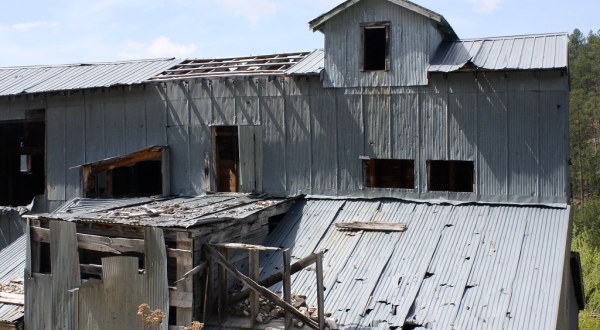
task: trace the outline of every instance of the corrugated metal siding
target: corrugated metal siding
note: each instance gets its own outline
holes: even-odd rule
[[[427,328],[513,328],[546,329],[555,327],[560,296],[564,260],[569,231],[570,207],[555,208],[489,205],[436,205],[387,200],[355,201],[309,199],[295,205],[267,240],[268,245],[291,248],[293,259],[301,258],[313,252],[326,249],[324,262],[325,306],[342,328],[353,329],[378,326],[381,321],[384,328],[412,323]],[[368,232],[346,232],[337,230],[332,224],[346,221],[378,221],[406,223],[408,230],[403,233]],[[306,269],[293,276],[292,292],[308,295],[308,304],[316,303],[314,269]],[[280,255],[265,253],[261,258],[262,278],[274,273],[281,264]],[[281,291],[279,283],[270,289]]]
[[[480,69],[493,70],[519,70],[542,69],[560,69],[568,67],[567,57],[568,33],[552,34],[517,36],[484,39],[462,40],[442,43],[434,56],[428,69],[429,72],[449,72],[459,70],[469,63]]]
[[[429,62],[429,56],[438,45],[433,43],[441,38],[439,33],[431,19],[384,0],[359,2],[329,20],[322,29],[325,36],[325,87],[389,86],[403,86],[426,85],[427,81],[426,73]],[[360,58],[362,44],[360,23],[378,22],[390,21],[390,71],[365,72],[361,71]]]
[[[125,85],[138,84],[160,73],[181,61],[173,59],[150,60],[106,63],[64,65],[29,67],[0,68],[0,96],[50,92],[115,86],[116,85]]]
[[[167,274],[167,261],[166,248],[163,230],[158,228],[145,228],[144,234],[145,242],[145,261],[144,265],[145,269],[142,294],[143,302],[148,304],[153,309],[161,309],[165,314],[165,321],[160,324],[160,330],[168,330],[169,310],[169,290]]]
[[[143,117],[146,132],[132,130],[131,148],[157,141],[171,146],[171,193],[198,194],[214,188],[214,180],[205,176],[205,168],[211,169],[212,157],[210,125],[255,125],[261,127],[255,172],[263,191],[276,196],[300,193],[369,197],[452,198],[463,200],[562,203],[568,195],[567,166],[568,152],[567,119],[567,78],[557,71],[497,73],[493,72],[432,74],[428,87],[354,88],[324,89],[318,77],[192,80],[187,87],[176,81],[132,91],[136,98],[147,98],[143,110],[141,101],[128,105],[126,92],[87,93],[82,97],[64,98],[64,105],[71,114],[79,104],[85,103],[85,125],[66,119],[58,98],[54,101],[48,125],[49,141],[71,141],[71,136],[85,136],[84,143],[58,145],[53,150],[67,150],[65,157],[51,157],[49,161],[49,194],[58,201],[79,193],[78,169],[65,170],[64,164],[73,164],[85,154],[86,163],[104,159],[106,154],[135,151],[105,144],[108,135],[120,136]],[[363,180],[360,156],[415,159],[415,190],[361,189]],[[426,190],[426,161],[431,159],[472,160],[476,162],[476,192],[468,194],[433,193]],[[118,101],[125,105],[122,116],[108,116],[105,109]],[[130,123],[127,115],[129,108],[138,113]],[[121,123],[109,125],[104,122],[113,117]],[[526,136],[529,142],[525,144],[519,137]]]
[[[70,291],[81,284],[80,276],[78,246],[76,228],[76,224],[59,221],[50,221],[50,251],[52,275],[52,302],[51,306],[52,320],[52,325],[54,329],[73,329],[76,323],[75,316],[76,306],[76,302],[72,299]]]

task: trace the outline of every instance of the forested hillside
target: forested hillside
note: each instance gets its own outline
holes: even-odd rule
[[[586,36],[576,29],[570,36],[569,52],[570,70],[570,116],[571,170],[573,184],[574,232],[572,249],[580,252],[587,300],[587,309],[580,314],[580,325],[582,329],[600,329],[600,319],[598,315],[600,311],[600,154],[598,150],[600,146],[600,33],[590,33]]]

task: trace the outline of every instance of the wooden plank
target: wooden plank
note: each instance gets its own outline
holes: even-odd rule
[[[402,232],[406,230],[406,224],[402,223],[381,222],[375,221],[361,222],[363,221],[355,221],[353,222],[334,223],[336,227],[341,229],[354,230],[377,231],[385,231]]]
[[[189,292],[183,292],[174,290],[170,290],[169,293],[169,302],[170,306],[178,307],[183,308],[190,308],[191,310],[193,303],[193,293]],[[180,310],[179,308],[178,311]]]
[[[218,262],[218,272],[219,294],[218,301],[219,303],[218,308],[219,322],[223,322],[226,317],[228,305],[227,298],[228,300],[228,281],[226,267],[222,264]],[[219,256],[223,257],[223,260],[227,260],[228,251],[225,248],[221,248]]]
[[[260,273],[259,266],[259,250],[251,249],[248,254],[249,256],[249,277],[254,281],[258,282]],[[260,306],[260,296],[257,292],[253,291],[250,295],[250,314],[253,325],[254,325],[259,312]]]
[[[185,273],[182,278],[181,278],[174,282],[177,283],[178,283],[185,280],[189,277],[199,273],[202,274],[207,268],[207,264],[206,262],[202,262],[202,263],[195,267],[191,270]]]
[[[284,267],[283,272],[283,291],[284,301],[291,304],[291,258],[290,249],[284,249],[282,254]],[[292,315],[286,311],[285,314],[285,320],[284,327],[286,330],[291,328]]]
[[[318,313],[319,329],[324,329],[324,296],[323,273],[323,253],[322,251],[317,254],[316,262],[317,290],[318,309]]]
[[[290,275],[294,274],[305,268],[316,261],[316,255],[317,254],[313,253],[308,256],[301,259],[295,263],[291,265],[290,270]],[[270,276],[259,282],[260,286],[269,287],[283,280],[284,273],[285,272],[281,271]],[[247,298],[251,290],[252,289],[247,289],[229,298],[230,302],[234,304],[243,300]]]
[[[77,239],[79,244],[79,248],[103,252],[108,252],[118,254],[129,252],[145,253],[144,243],[144,239],[114,238],[110,237],[77,233]],[[31,233],[32,241],[37,242],[49,243],[49,229],[40,227],[35,227],[31,226]],[[191,258],[193,251],[187,250],[167,248],[167,254],[169,257],[180,258]]]
[[[17,305],[24,305],[24,295],[22,294],[16,294],[10,293],[0,292],[0,303],[3,303]]]
[[[279,248],[271,247],[259,245],[246,244],[236,243],[225,243],[221,244],[212,244],[213,246],[221,248],[237,249],[241,249],[253,251],[278,251],[281,249]]]
[[[238,279],[258,293],[275,303],[278,306],[289,312],[299,319],[303,321],[305,324],[314,329],[318,329],[318,324],[292,306],[281,299],[275,294],[243,274],[236,269],[233,265],[229,264],[223,255],[209,245],[205,245],[206,250],[216,262],[228,271],[235,275]]]
[[[189,298],[189,306],[179,306],[176,312],[176,325],[189,325],[192,321],[193,293]],[[187,273],[191,271],[193,267],[193,264],[192,253],[184,257],[177,257],[177,273],[176,278],[185,278]],[[187,248],[191,249],[193,245],[191,240],[186,232],[177,232],[177,241],[176,246],[178,250],[182,248]],[[193,292],[193,280],[189,276],[182,281],[180,281],[176,284],[178,292]]]

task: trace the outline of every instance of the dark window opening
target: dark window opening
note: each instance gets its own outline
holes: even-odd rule
[[[217,191],[222,192],[237,192],[239,184],[239,153],[238,130],[237,126],[215,126],[213,129],[213,136],[216,173],[216,179]]]
[[[44,194],[45,190],[45,123],[43,119],[43,110],[40,115],[30,120],[22,121],[0,122],[0,205],[11,206],[20,206],[29,204],[35,196]]]
[[[381,71],[389,69],[389,23],[385,23],[381,24],[375,24],[363,25],[363,71]]]
[[[39,260],[33,260],[33,261],[38,263],[39,267],[38,272],[40,273],[47,274],[51,274],[51,260],[50,245],[49,243],[39,242],[39,252],[38,256]]]
[[[440,191],[463,192],[474,192],[474,161],[454,161],[431,160],[427,162],[428,168],[428,183],[429,191]]]
[[[152,196],[164,194],[163,177],[165,171],[162,167],[164,163],[163,158],[167,149],[160,147],[153,147],[124,156],[95,163],[83,165],[83,184],[85,188],[85,196],[93,198],[110,197],[125,197]]]
[[[370,188],[393,188],[414,189],[414,160],[400,159],[367,159],[363,161],[364,186]]]

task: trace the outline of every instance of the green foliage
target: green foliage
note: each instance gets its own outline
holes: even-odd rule
[[[580,313],[579,324],[581,329],[600,329],[600,319],[592,316],[600,314],[600,155],[599,151],[600,147],[600,33],[590,32],[586,37],[577,29],[570,35],[568,53],[570,65],[570,131],[573,190],[575,203],[579,204],[574,210],[574,225],[572,249],[580,253],[587,305],[586,309]]]

